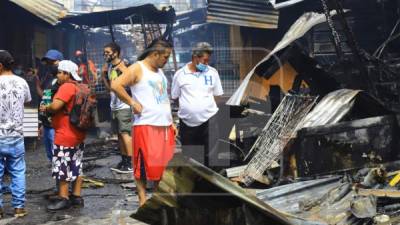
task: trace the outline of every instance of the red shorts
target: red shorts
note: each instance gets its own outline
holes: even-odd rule
[[[172,126],[164,127],[145,125],[139,125],[137,126],[133,126],[132,130],[133,136],[133,161],[134,169],[133,171],[135,179],[143,179],[157,181],[161,179],[164,170],[168,163],[173,158],[175,147],[175,135]]]

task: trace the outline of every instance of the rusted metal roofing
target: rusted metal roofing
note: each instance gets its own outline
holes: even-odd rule
[[[259,28],[276,29],[278,25],[279,12],[272,7],[266,0],[209,0],[207,8],[207,22],[220,23],[224,24],[242,26]]]
[[[12,2],[17,5],[21,7],[43,20],[52,25],[56,25],[59,21],[59,19],[63,17],[67,14],[67,10],[65,9],[63,5],[51,0],[10,0],[10,2]]]

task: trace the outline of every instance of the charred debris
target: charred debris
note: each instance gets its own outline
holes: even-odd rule
[[[132,216],[151,224],[347,224],[400,224],[400,197],[400,162],[399,158],[400,122],[400,54],[393,49],[399,30],[399,20],[393,24],[389,37],[373,53],[363,49],[353,29],[354,21],[349,22],[349,18],[358,18],[351,7],[360,6],[360,1],[332,1],[322,0],[307,4],[323,6],[318,13],[306,12],[294,22],[274,49],[253,68],[243,80],[241,85],[224,106],[220,107],[220,125],[222,136],[215,156],[218,160],[214,168],[207,168],[191,159],[179,155],[175,157],[161,181],[159,190],[153,194],[152,198]],[[322,51],[310,53],[310,45],[315,47],[320,37],[309,40],[309,34],[320,35],[323,29],[335,54],[324,55]],[[389,5],[396,5],[398,11],[398,1],[382,1]],[[268,93],[261,97],[255,93]],[[304,3],[292,7],[304,7]],[[257,82],[261,76],[264,82]],[[230,116],[231,120],[226,120],[226,115]]]

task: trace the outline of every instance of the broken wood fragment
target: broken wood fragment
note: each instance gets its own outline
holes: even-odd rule
[[[362,196],[368,196],[370,195],[378,197],[385,197],[396,198],[400,198],[400,191],[398,190],[377,189],[365,189],[361,188],[357,190],[357,193]]]

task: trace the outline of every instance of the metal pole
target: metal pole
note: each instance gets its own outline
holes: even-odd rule
[[[141,23],[143,35],[144,36],[144,40],[145,48],[149,47],[148,46],[146,31],[144,19],[143,15],[141,15]]]
[[[115,39],[113,29],[113,25],[111,24],[109,24],[109,30],[111,35],[112,41],[113,42],[115,42]]]
[[[173,61],[175,72],[178,70],[177,60],[176,59],[176,54],[175,49],[173,46],[172,51]],[[174,42],[173,36],[172,34],[172,30],[170,36],[171,37],[171,41]]]
[[[111,23],[110,16],[111,15],[107,14],[107,17],[109,29],[111,35],[112,41],[113,42],[115,42],[114,32],[113,29],[113,25]]]

